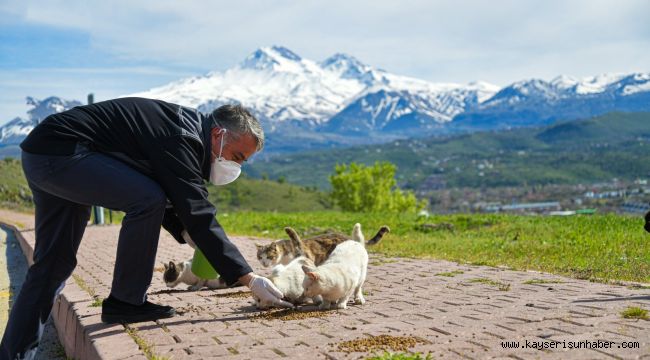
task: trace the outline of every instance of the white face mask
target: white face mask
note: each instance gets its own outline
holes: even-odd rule
[[[229,184],[237,179],[241,172],[241,166],[236,162],[222,158],[222,153],[226,129],[222,129],[223,134],[221,140],[219,155],[211,165],[210,180],[211,183],[217,186]]]

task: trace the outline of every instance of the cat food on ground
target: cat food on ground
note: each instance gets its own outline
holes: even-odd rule
[[[201,314],[205,311],[200,307],[190,304],[188,306],[182,307],[176,307],[175,310],[178,315],[184,315],[185,313],[192,312],[197,314]]]
[[[252,296],[250,291],[238,291],[236,292],[231,292],[221,293],[210,295],[211,297],[230,298],[249,298]]]
[[[380,350],[389,351],[407,351],[418,344],[428,344],[429,342],[421,338],[413,336],[400,336],[381,335],[355,339],[338,343],[338,351],[349,353],[352,352],[368,352]]]
[[[268,311],[260,313],[250,316],[250,320],[280,320],[285,321],[296,320],[300,320],[312,318],[319,318],[328,316],[337,312],[319,310],[305,311],[298,310],[294,309],[284,309],[282,310]]]

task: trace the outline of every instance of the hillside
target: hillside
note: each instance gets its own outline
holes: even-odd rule
[[[235,182],[219,188],[212,186],[208,186],[210,200],[217,204],[217,208],[220,213],[238,210],[253,211],[277,211],[281,212],[294,211],[315,211],[333,208],[326,194],[313,188],[307,188],[292,184],[267,180],[253,179],[243,176]],[[0,161],[0,207],[27,210],[33,208],[30,189],[27,185],[20,162],[14,159],[8,158]]]
[[[418,188],[425,180],[433,175],[445,183],[447,187],[490,187],[532,185],[589,183],[610,180],[614,178],[627,179],[644,178],[650,176],[650,113],[613,113],[586,120],[561,123],[541,128],[526,128],[497,132],[481,132],[445,138],[412,139],[379,145],[372,145],[288,155],[255,162],[246,169],[250,175],[260,177],[265,174],[272,178],[283,176],[290,182],[305,185],[315,185],[324,189],[328,187],[328,177],[337,163],[360,162],[370,164],[376,161],[390,161],[398,166],[398,181],[404,188]]]

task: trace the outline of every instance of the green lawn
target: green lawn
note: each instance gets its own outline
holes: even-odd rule
[[[246,212],[219,214],[218,219],[229,234],[261,236],[271,238],[284,238],[284,226],[293,226],[300,234],[333,229],[349,233],[356,222],[362,223],[367,238],[372,237],[380,226],[386,224],[392,229],[381,243],[368,250],[390,256],[445,259],[459,262],[495,266],[503,265],[516,269],[530,269],[599,281],[627,280],[648,283],[650,279],[650,235],[642,229],[643,221],[641,217],[609,215],[565,217],[548,217],[480,214],[434,216],[429,218],[418,218],[414,215],[351,213],[327,211],[294,213]],[[442,226],[437,230],[420,226],[425,223],[435,224],[446,223],[454,226]]]

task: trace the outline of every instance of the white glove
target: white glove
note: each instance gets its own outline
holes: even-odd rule
[[[268,279],[259,275],[253,274],[248,286],[251,289],[252,295],[258,302],[283,307],[293,308],[293,304],[286,301],[282,300],[283,296],[282,292]]]
[[[181,234],[182,237],[186,242],[189,245],[193,248],[196,249],[196,247],[195,243],[194,243],[186,230],[183,230]]]

